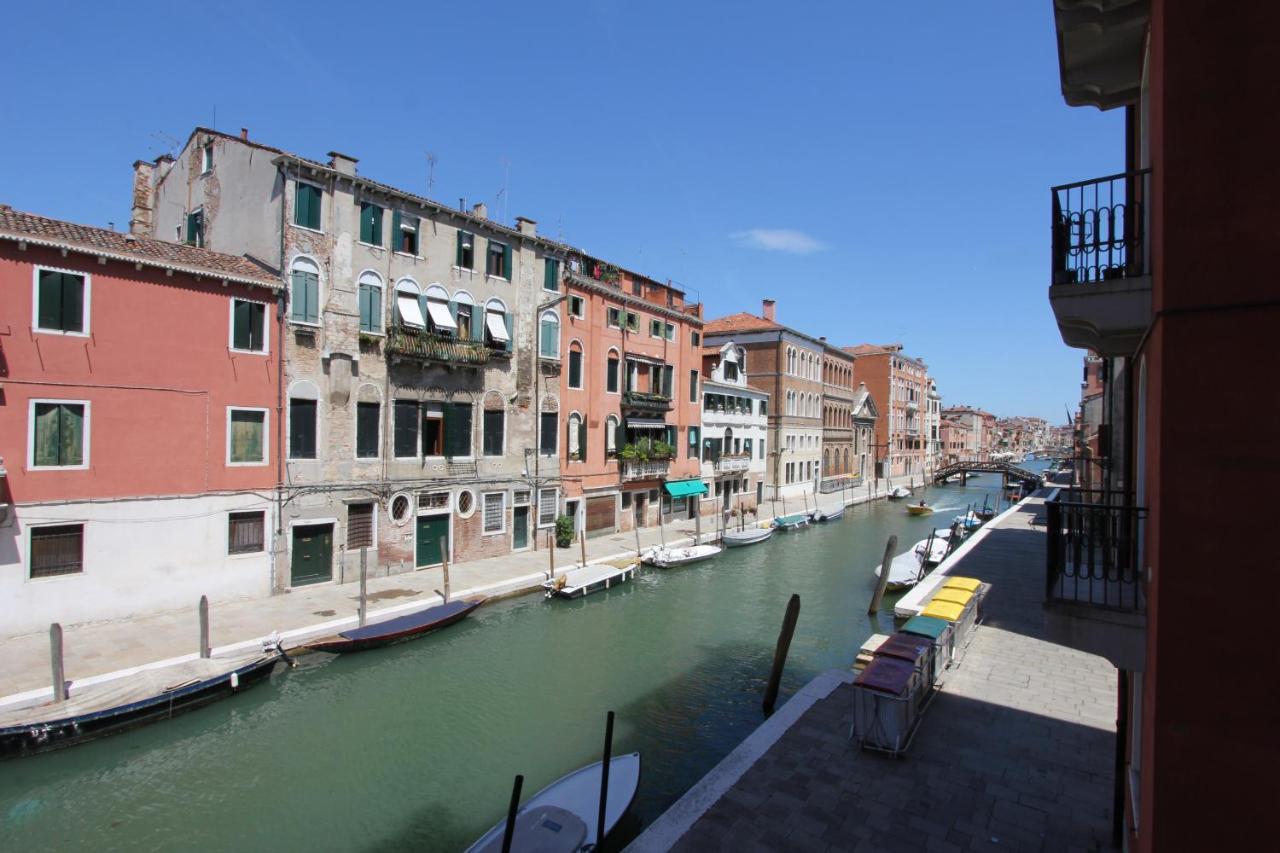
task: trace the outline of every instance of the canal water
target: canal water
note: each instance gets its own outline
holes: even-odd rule
[[[349,656],[307,655],[303,664],[242,695],[158,725],[56,753],[0,764],[0,850],[53,850],[81,847],[103,850],[461,850],[504,815],[515,773],[525,774],[525,797],[569,771],[600,758],[606,711],[617,711],[614,752],[641,751],[644,770],[635,806],[620,834],[624,842],[659,815],[762,722],[761,699],[786,602],[796,592],[803,602],[778,704],[823,669],[850,666],[859,645],[873,632],[892,630],[892,594],[876,619],[865,614],[887,536],[897,533],[901,552],[972,505],[997,501],[999,476],[987,473],[967,484],[929,488],[924,497],[940,509],[933,517],[908,517],[902,503],[881,501],[848,509],[843,520],[798,531],[682,569],[645,571],[629,584],[576,601],[547,601],[536,594],[490,603],[456,626],[405,645]]]

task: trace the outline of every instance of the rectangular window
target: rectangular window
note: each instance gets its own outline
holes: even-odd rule
[[[607,325],[612,328],[621,328],[621,309],[614,307],[609,307],[607,310]]]
[[[690,370],[690,385],[689,402],[693,403],[697,403],[699,398],[698,384],[699,372],[696,370]]]
[[[30,528],[30,578],[39,578],[78,573],[83,572],[83,523]]]
[[[510,279],[510,247],[489,239],[486,254],[486,274],[488,275]]]
[[[294,220],[295,225],[319,231],[321,227],[321,206],[322,192],[319,187],[301,182],[296,182]]]
[[[738,378],[738,367],[736,363],[731,361],[725,361],[723,366],[725,379],[726,382],[736,382]]]
[[[317,401],[308,399],[289,399],[289,459],[315,459],[317,451],[316,433],[317,429]]]
[[[475,256],[474,258],[475,235],[469,232],[459,230],[457,234],[456,257],[455,262],[458,267],[469,270],[474,269]]]
[[[33,409],[31,465],[36,468],[72,468],[87,467],[85,424],[87,419],[87,403],[33,402]]]
[[[558,510],[558,492],[556,488],[539,489],[538,523],[539,527],[554,525]],[[556,432],[553,427],[552,432]]]
[[[370,548],[374,546],[374,520],[375,504],[371,502],[348,504],[347,531],[347,547],[349,551],[364,548]]]
[[[443,409],[438,406],[431,406],[423,409],[421,421],[422,425],[422,455],[429,457],[440,457],[445,455],[445,425]]]
[[[555,359],[559,358],[560,326],[554,316],[549,314],[540,319],[539,328],[540,333],[539,348],[539,357]]]
[[[626,510],[631,508],[632,504],[632,494],[629,492],[623,492],[621,495],[621,509]]]
[[[700,428],[695,426],[688,427],[688,435],[687,456],[691,459],[698,459],[701,447],[700,432]]]
[[[650,324],[650,331],[649,333],[651,337],[664,337],[664,325],[662,321],[658,319],[651,319]]]
[[[418,252],[419,240],[419,219],[399,212],[393,212],[391,243],[393,251],[416,256]]]
[[[80,334],[87,333],[86,310],[88,299],[88,275],[44,269],[37,269],[36,317],[36,330]]]
[[[640,325],[640,319],[639,315],[633,312],[626,312],[626,325],[628,330],[634,333],[638,333]]]
[[[228,453],[228,463],[235,465],[258,465],[266,463],[266,411],[258,409],[243,409],[231,408],[229,412]]]
[[[571,349],[568,355],[568,388],[578,389],[582,389],[582,371],[583,353],[579,350],[575,349]]]
[[[485,319],[485,343],[489,348],[506,352],[510,352],[512,347],[511,332],[511,316],[494,310],[486,310]]]
[[[363,459],[375,458],[379,457],[380,402],[357,402],[356,425],[356,457]]]
[[[265,548],[265,511],[248,511],[246,512],[232,512],[228,514],[228,546],[227,553],[231,555],[262,552]]]
[[[759,446],[759,459],[764,460],[766,455],[765,450],[765,440],[761,439]]]
[[[620,363],[618,358],[611,353],[607,360],[606,379],[606,388],[608,393],[618,393],[619,389],[619,371]]]
[[[675,326],[671,323],[664,323],[664,336],[669,341],[675,341]]]
[[[484,493],[483,498],[483,532],[487,534],[502,533],[505,528],[505,493],[500,491],[495,493]]]
[[[503,456],[504,444],[505,416],[504,410],[484,410],[483,415],[483,456]]]
[[[204,233],[203,212],[201,208],[191,212],[186,215],[186,231],[185,242],[189,245],[200,247],[204,247]]]
[[[761,400],[759,406],[760,404],[760,409],[759,413],[761,416],[765,416],[768,414],[767,409],[768,404],[766,400]]]
[[[383,207],[369,202],[362,202],[360,206],[360,241],[373,246],[382,246],[382,237]]]
[[[201,152],[202,158],[201,174],[207,174],[213,170],[214,154],[213,145],[211,142],[202,147]]]
[[[558,427],[558,418],[556,412],[541,412],[540,417],[540,428],[539,445],[540,451],[543,455],[552,456],[556,455],[557,451]]]
[[[568,300],[569,310],[569,314],[574,317],[581,318],[584,316],[584,299],[579,296],[570,296]]]
[[[358,294],[360,317],[360,331],[373,334],[382,334],[382,288],[378,283],[371,281],[360,281]]]
[[[544,258],[544,278],[543,289],[551,291],[558,291],[560,288],[560,261],[553,258]]]
[[[691,342],[693,347],[699,347],[701,343],[701,334],[697,331],[691,331]]]
[[[237,299],[232,299],[232,349],[240,351],[261,353],[266,351],[265,326],[266,304]]]
[[[412,458],[418,456],[418,431],[419,407],[415,401],[395,400],[393,407],[393,448],[394,456],[400,458]]]
[[[449,457],[469,457],[473,455],[472,432],[472,407],[470,403],[450,403],[443,406],[444,424],[445,455]]]
[[[308,324],[319,324],[319,282],[318,273],[303,269],[294,269],[291,274],[291,321]]]

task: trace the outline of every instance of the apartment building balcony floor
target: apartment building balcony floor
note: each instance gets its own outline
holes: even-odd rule
[[[1117,672],[1105,659],[1062,646],[1047,636],[1044,606],[1045,514],[1041,500],[1033,497],[999,518],[950,571],[991,583],[983,620],[958,665],[947,671],[906,755],[901,759],[859,750],[847,739],[853,715],[851,673],[832,670],[809,683],[631,844],[628,851],[903,850],[1024,850],[1112,849]]]

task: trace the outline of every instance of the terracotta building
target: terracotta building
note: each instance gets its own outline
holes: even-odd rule
[[[0,408],[0,619],[12,634],[46,629],[50,623],[123,618],[141,612],[194,607],[202,594],[214,601],[267,594],[272,584],[271,546],[277,506],[273,496],[281,457],[274,431],[279,391],[277,319],[279,277],[247,259],[37,216],[0,205],[0,303],[8,330],[0,339],[3,386]]]
[[[660,514],[665,521],[695,516],[708,491],[700,479],[702,350],[700,306],[687,304],[681,290],[574,250],[570,255],[564,282],[563,326],[558,335],[561,369],[557,388],[562,402],[560,456],[565,512],[591,536],[658,524]]]
[[[820,491],[833,492],[862,485],[861,474],[856,465],[857,453],[855,446],[854,400],[855,392],[853,357],[838,347],[827,344],[825,338],[819,338],[824,344],[822,359],[823,397],[822,403],[823,421],[822,457]]]
[[[876,478],[906,478],[922,482],[926,475],[927,434],[927,367],[923,361],[903,354],[901,344],[876,345],[862,344],[843,348],[855,358],[854,373],[856,379],[866,384],[881,409],[876,428]]]

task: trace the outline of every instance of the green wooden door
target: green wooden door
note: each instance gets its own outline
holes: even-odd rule
[[[332,524],[294,526],[292,530],[291,586],[299,586],[332,580]]]
[[[442,563],[442,555],[447,553],[448,539],[448,516],[421,516],[417,518],[416,559],[416,567],[432,566]]]
[[[513,550],[520,550],[528,547],[528,528],[529,506],[518,506],[513,508]]]

